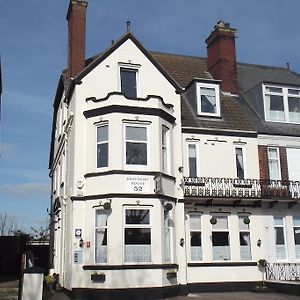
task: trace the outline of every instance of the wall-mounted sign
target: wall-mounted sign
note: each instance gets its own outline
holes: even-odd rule
[[[75,238],[77,238],[77,239],[82,237],[82,229],[75,229]]]
[[[125,181],[126,187],[126,191],[132,193],[141,193],[150,192],[150,178],[147,176],[137,175],[133,175],[131,176],[126,176]]]
[[[77,250],[79,251],[74,251],[74,263],[77,264],[82,264],[83,262],[83,257],[82,250]]]

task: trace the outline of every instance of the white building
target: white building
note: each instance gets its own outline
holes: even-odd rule
[[[287,194],[277,196],[274,190],[274,181],[265,181],[259,147],[266,144],[269,150],[275,146],[268,140],[277,138],[279,148],[284,143],[298,147],[300,127],[294,124],[296,133],[283,139],[261,130],[253,119],[255,112],[251,105],[252,95],[248,93],[246,76],[252,65],[237,64],[235,58],[235,31],[227,23],[219,22],[207,40],[208,58],[204,58],[148,52],[133,35],[128,24],[128,31],[107,50],[85,61],[85,13],[88,2],[81,0],[71,0],[67,16],[69,27],[69,47],[68,68],[60,77],[54,103],[53,125],[49,169],[52,180],[52,194],[53,272],[60,274],[60,284],[75,296],[127,296],[133,299],[161,297],[191,290],[245,288],[261,280],[261,275],[256,262],[263,258],[273,262],[277,261],[272,251],[283,252],[273,237],[284,232],[285,244],[289,246],[285,256],[276,256],[288,262],[297,262],[299,249],[299,183],[277,183],[289,190]],[[299,169],[294,164],[287,164],[291,180],[296,180]],[[300,76],[286,70],[294,78],[293,85],[300,86]],[[299,152],[287,150],[291,159]],[[274,173],[275,163],[270,162],[270,168]],[[296,124],[299,110],[296,102]]]

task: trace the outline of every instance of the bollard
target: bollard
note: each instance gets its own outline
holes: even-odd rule
[[[32,267],[24,270],[23,275],[23,277],[21,287],[21,291],[20,295],[19,300],[42,300],[43,289],[43,285],[44,271],[43,269],[36,267]]]

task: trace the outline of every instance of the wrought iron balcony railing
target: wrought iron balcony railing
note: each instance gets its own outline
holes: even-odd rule
[[[298,263],[267,263],[266,268],[266,278],[267,280],[286,281],[300,281],[300,264]]]
[[[196,197],[233,198],[248,198],[265,199],[269,198],[276,199],[300,199],[300,181],[294,181],[269,180],[249,179],[227,178],[194,177],[184,177],[184,193],[185,197]]]

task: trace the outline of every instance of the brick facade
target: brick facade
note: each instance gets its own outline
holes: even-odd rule
[[[259,166],[260,172],[260,179],[266,180],[269,179],[269,175],[268,160],[267,146],[262,145],[258,145]]]
[[[288,169],[287,156],[286,152],[286,148],[284,147],[279,147],[280,162],[281,168],[281,176],[283,181],[287,181],[289,180]]]

